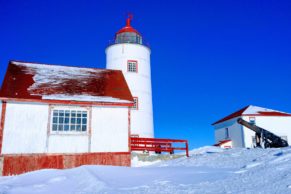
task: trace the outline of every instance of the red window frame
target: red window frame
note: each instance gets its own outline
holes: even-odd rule
[[[127,72],[136,73],[138,73],[138,61],[136,60],[128,60],[127,63]],[[136,64],[136,71],[135,72],[129,71],[129,62],[135,62]]]
[[[139,108],[139,103],[138,105],[139,101],[138,97],[133,97],[134,100],[136,100],[136,106],[131,108],[134,110],[138,110]]]

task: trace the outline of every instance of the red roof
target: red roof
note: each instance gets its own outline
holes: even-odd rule
[[[260,107],[256,106],[249,105],[219,120],[212,124],[213,125],[224,122],[225,121],[238,117],[243,116],[291,116],[291,114],[283,112],[270,109]]]
[[[131,17],[127,18],[126,22],[126,26],[119,30],[116,34],[116,35],[122,33],[126,32],[130,32],[137,33],[139,36],[140,34],[140,33],[130,25]]]
[[[226,143],[231,142],[231,140],[221,140],[223,141],[219,141],[219,143],[212,145],[215,146],[220,146]]]
[[[126,105],[131,105],[133,101],[133,98],[122,72],[118,70],[113,70],[90,68],[73,67],[65,66],[41,64],[15,61],[10,61],[7,70],[0,92],[0,98],[4,99],[33,100],[53,101],[55,100],[60,101],[104,103],[122,103]]]
[[[231,119],[237,117],[241,116],[243,113],[249,106],[247,106],[243,108],[225,117],[219,120],[212,124],[213,125],[226,121]]]

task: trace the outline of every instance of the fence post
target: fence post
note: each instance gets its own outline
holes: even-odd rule
[[[186,156],[189,157],[189,152],[188,145],[188,141],[186,139]]]

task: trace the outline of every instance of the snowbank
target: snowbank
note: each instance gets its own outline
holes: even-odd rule
[[[99,166],[84,166],[72,169],[64,170],[43,170],[12,177],[0,177],[0,193],[23,193],[27,194],[42,193],[48,194],[55,193],[73,193],[77,194],[90,193],[170,193],[213,193],[217,194],[222,193],[291,193],[291,148],[273,149],[231,149],[227,150],[214,147],[204,147],[193,151],[192,149],[190,158],[183,157],[173,160],[163,161],[144,167],[131,168],[125,167]]]

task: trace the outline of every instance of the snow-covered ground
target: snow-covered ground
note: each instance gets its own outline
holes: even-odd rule
[[[99,166],[82,166],[77,168],[64,170],[44,170],[28,173],[18,176],[0,178],[0,193],[35,194],[33,193],[60,194],[64,193],[68,194],[121,193],[183,193],[213,193],[217,194],[222,193],[285,193],[291,193],[291,148],[273,149],[232,149],[226,150],[214,147],[204,147],[191,151],[191,158],[182,157],[173,160],[153,162],[153,164],[146,166],[129,168],[125,167]],[[142,162],[138,162],[136,158],[134,158],[136,166],[142,166]]]

